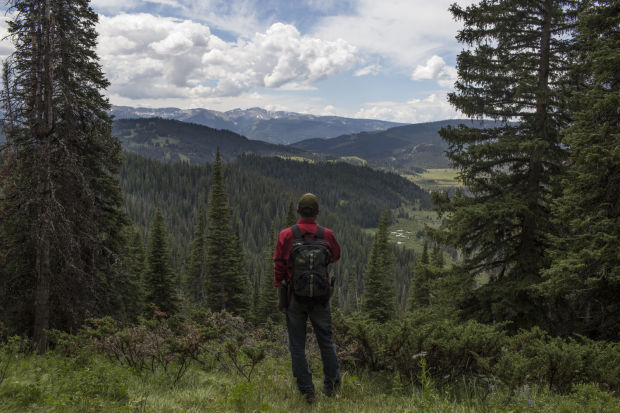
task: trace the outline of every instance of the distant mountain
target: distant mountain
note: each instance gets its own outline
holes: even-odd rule
[[[195,109],[161,108],[157,109],[145,108],[136,108],[124,106],[112,106],[112,114],[117,119],[160,117],[166,119],[172,119],[199,124],[218,129],[227,129],[249,138],[279,144],[288,144],[311,138],[331,138],[341,135],[369,131],[383,130],[404,124],[378,120],[348,118],[333,116],[319,116],[281,111],[268,111],[260,108],[238,109],[222,112],[199,108]]]
[[[182,161],[197,164],[214,161],[218,145],[223,160],[229,160],[245,153],[250,153],[266,156],[282,155],[289,156],[302,156],[306,152],[302,150],[282,145],[277,145],[249,139],[227,130],[220,130],[196,124],[167,119],[156,118],[144,119],[122,119],[114,121],[113,128],[113,134],[118,137],[126,150],[154,159],[173,161]]]
[[[449,162],[444,153],[448,146],[439,135],[439,130],[446,126],[456,126],[460,124],[481,128],[489,127],[495,124],[491,121],[449,120],[434,122],[415,124],[396,127],[383,131],[364,132],[344,135],[330,139],[310,139],[295,143],[289,146],[307,151],[343,157],[356,157],[368,161],[375,166],[387,166],[391,168],[403,170],[421,168],[446,168],[450,166]]]

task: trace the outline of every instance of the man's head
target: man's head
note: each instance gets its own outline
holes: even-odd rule
[[[319,207],[318,198],[314,194],[310,193],[306,193],[299,198],[297,210],[301,217],[308,218],[316,217],[319,212]]]

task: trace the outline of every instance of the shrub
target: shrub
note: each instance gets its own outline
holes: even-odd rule
[[[429,310],[421,310],[409,314],[403,318],[383,323],[377,323],[360,314],[355,314],[346,317],[338,313],[333,317],[338,354],[344,362],[375,370],[386,370],[393,371],[415,383],[420,381],[419,368],[420,358],[425,360],[425,376],[430,377],[435,381],[452,382],[465,377],[473,377],[493,381],[499,379],[513,390],[530,383],[548,386],[557,391],[566,392],[577,383],[588,382],[598,383],[613,391],[618,391],[620,387],[620,345],[616,343],[597,342],[580,336],[568,339],[550,336],[538,327],[521,331],[512,337],[503,332],[502,325],[489,325],[470,320],[463,322],[436,316]]]

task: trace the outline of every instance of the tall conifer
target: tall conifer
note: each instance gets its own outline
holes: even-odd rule
[[[40,353],[46,349],[45,330],[50,328],[69,329],[79,326],[85,316],[113,311],[113,297],[119,274],[113,265],[122,246],[119,232],[127,222],[120,210],[122,200],[115,177],[120,165],[121,149],[119,142],[111,134],[111,120],[107,112],[111,106],[101,92],[108,86],[95,52],[97,35],[95,28],[98,17],[85,0],[39,1],[10,0],[8,4],[12,18],[9,22],[9,34],[16,48],[5,67],[2,101],[7,149],[4,159],[7,179],[3,209],[7,215],[2,221],[12,278],[5,287],[9,292],[19,288],[20,294],[4,297],[14,313],[27,316],[11,327],[23,333],[31,332]]]
[[[572,96],[574,123],[564,133],[563,142],[570,150],[567,172],[564,178],[562,195],[553,205],[556,222],[564,227],[564,232],[555,238],[551,250],[552,264],[545,274],[549,279],[542,290],[552,297],[558,297],[566,303],[556,311],[558,318],[554,330],[561,334],[581,333],[600,338],[618,340],[620,332],[620,215],[620,118],[618,112],[620,105],[620,33],[620,7],[617,1],[599,1],[589,3],[579,18],[578,32],[576,37],[573,76],[576,86]]]
[[[197,221],[192,242],[187,273],[186,286],[189,296],[193,302],[207,306],[205,287],[206,271],[206,223],[205,219],[206,215],[203,204],[201,203],[198,214]]]
[[[247,318],[249,310],[251,306],[251,300],[252,296],[250,290],[250,286],[241,235],[240,223],[236,222],[233,232],[232,246],[233,270],[232,276],[230,277],[227,289],[230,296],[229,302],[231,311],[236,314]]]
[[[373,242],[369,260],[366,270],[364,280],[364,291],[362,299],[362,311],[377,321],[384,322],[395,316],[395,292],[393,268],[393,260],[388,245],[388,231],[390,216],[388,210],[384,210],[380,215],[378,229]]]
[[[263,270],[261,274],[259,289],[258,307],[256,314],[257,323],[263,323],[269,320],[274,321],[278,321],[282,320],[282,316],[277,307],[277,292],[273,283],[274,265],[273,256],[275,247],[276,239],[274,224],[272,221],[270,228],[267,251],[265,252]]]
[[[144,312],[145,296],[144,279],[146,272],[146,256],[143,239],[139,229],[134,226],[126,228],[127,245],[124,256],[125,268],[125,276],[123,282],[118,286],[122,289],[119,293],[122,302],[123,310],[123,315],[126,320],[134,321]]]
[[[566,11],[576,2],[555,0],[485,0],[465,8],[454,4],[450,9],[455,18],[465,25],[456,38],[468,47],[459,54],[457,61],[458,79],[448,100],[454,107],[472,119],[495,119],[498,123],[492,128],[480,129],[463,125],[458,128],[445,128],[440,133],[449,145],[448,157],[459,171],[459,178],[468,189],[468,193],[460,192],[450,199],[446,195],[434,197],[442,212],[447,214],[445,229],[448,242],[462,250],[465,256],[465,265],[472,275],[482,271],[490,272],[491,282],[479,289],[468,303],[468,310],[484,321],[513,320],[513,327],[537,325],[545,313],[538,298],[532,295],[531,286],[541,281],[540,271],[548,261],[545,252],[549,245],[548,235],[552,228],[549,210],[550,200],[561,168],[564,151],[559,138],[559,131],[567,122],[566,102],[563,88],[567,69],[571,24]]]
[[[297,215],[295,210],[294,203],[292,200],[289,204],[287,215],[285,221],[285,225],[286,227],[290,227],[296,224],[297,222]]]
[[[177,310],[178,304],[177,293],[175,287],[175,277],[169,265],[169,252],[167,242],[167,235],[161,210],[158,208],[153,219],[150,229],[149,237],[148,260],[148,268],[145,278],[145,282],[147,295],[146,297],[147,303],[155,305],[160,310],[168,314],[174,314]]]
[[[238,273],[240,270],[238,254],[243,254],[235,248],[235,235],[232,228],[232,218],[231,209],[228,203],[228,196],[224,186],[221,156],[218,146],[213,171],[209,214],[209,225],[207,237],[206,267],[207,281],[207,301],[210,308],[215,311],[226,310],[238,314],[246,312],[249,305],[250,296],[247,292],[247,284],[240,279],[243,275]],[[240,302],[245,294],[245,303]]]

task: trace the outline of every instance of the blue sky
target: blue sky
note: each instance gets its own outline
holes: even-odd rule
[[[462,47],[453,39],[459,27],[448,11],[451,0],[154,0],[94,0],[90,3],[100,15],[98,52],[103,68],[112,84],[107,92],[112,104],[153,107],[207,108],[220,111],[257,106],[272,110],[283,110],[315,114],[380,119],[411,123],[443,119],[458,116],[446,101],[446,95],[455,80],[455,57]],[[11,52],[6,40],[0,47],[0,57]],[[6,31],[6,23],[0,29]]]

